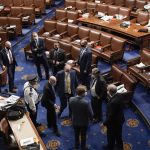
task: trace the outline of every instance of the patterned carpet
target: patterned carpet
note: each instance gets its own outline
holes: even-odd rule
[[[134,112],[129,108],[125,108],[125,115],[126,121],[123,127],[124,150],[149,150],[150,148],[150,132],[146,126],[145,125],[143,121],[136,112]],[[74,141],[74,137],[73,130],[71,125],[71,121],[67,119],[62,119],[58,120],[58,125],[59,129],[62,134],[62,136],[58,138],[54,134],[53,136],[52,130],[48,129],[47,130],[46,121],[46,114],[45,109],[41,106],[39,106],[38,115],[38,121],[43,124],[42,125],[39,129],[42,134],[41,135],[44,142],[48,150],[73,150]],[[31,32],[30,32],[19,41],[16,41],[19,43],[12,48],[15,53],[18,64],[18,66],[16,69],[16,78],[15,82],[19,90],[18,91],[17,95],[23,96],[23,86],[26,80],[26,78],[28,74],[36,73],[36,69],[32,61],[26,61],[24,55],[23,49],[26,44],[29,43]],[[88,129],[87,142],[88,146],[89,144],[90,150],[102,150],[102,145],[107,143],[106,138],[106,128],[102,128],[99,124],[90,124],[89,128]],[[137,88],[134,95],[134,100],[138,98],[140,93],[140,95],[147,95],[145,96],[143,98],[149,99],[150,95],[147,93],[145,94],[145,88],[141,86],[143,85],[137,85],[141,88]],[[38,23],[32,31],[38,31],[42,26],[44,19],[53,15],[54,15],[54,11],[51,11],[45,18]],[[99,62],[99,65],[98,65],[102,72],[106,72],[110,70],[110,65],[107,64],[103,62]],[[7,146],[3,144],[5,143],[0,139],[0,143],[1,147],[0,150],[8,150]],[[42,92],[43,87],[46,81],[47,80],[41,80],[40,85],[39,92]],[[106,106],[105,102],[103,102],[103,115],[105,119]],[[123,62],[118,62],[119,66],[123,68],[127,67],[126,66]],[[68,110],[67,108],[63,114],[64,117],[68,114]],[[135,56],[134,55],[127,53],[124,55],[124,59],[127,55],[132,55],[133,58]],[[59,104],[59,99],[57,99],[57,103]],[[147,109],[147,111],[150,111],[150,109]],[[141,101],[143,100],[142,98]]]

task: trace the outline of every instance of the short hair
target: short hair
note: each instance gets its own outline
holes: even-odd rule
[[[108,85],[107,89],[110,93],[115,94],[117,91],[117,87],[115,86],[117,85],[111,84],[109,85]]]
[[[76,89],[76,91],[77,95],[81,96],[85,93],[87,89],[86,90],[86,86],[82,85],[79,85]]]

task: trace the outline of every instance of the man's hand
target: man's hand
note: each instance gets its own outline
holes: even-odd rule
[[[2,69],[3,70],[6,68],[3,64]]]
[[[57,61],[56,60],[56,65],[59,65],[61,63]]]
[[[84,69],[84,73],[87,73],[86,69],[85,71]]]

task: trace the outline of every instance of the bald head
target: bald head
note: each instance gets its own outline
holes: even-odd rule
[[[71,65],[70,64],[66,64],[64,68],[65,73],[66,72],[70,72],[71,68]]]
[[[108,85],[107,90],[109,95],[113,96],[117,91],[117,87],[113,84],[109,84],[111,85]]]
[[[55,85],[57,80],[56,81],[56,77],[54,76],[50,76],[49,78],[49,82],[51,85]]]
[[[11,42],[7,41],[5,43],[5,47],[9,49],[11,48]]]

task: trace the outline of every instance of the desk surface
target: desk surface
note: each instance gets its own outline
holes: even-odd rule
[[[23,139],[32,137],[36,140],[34,141],[39,141],[40,145],[40,150],[46,150],[46,148],[42,140],[34,126],[30,118],[28,113],[27,113],[23,116],[24,117],[16,121],[8,121],[13,132],[18,144],[20,150],[22,149],[20,145],[20,140]],[[18,130],[18,126],[20,123],[21,127],[20,131]]]
[[[138,32],[139,29],[144,28],[143,26],[135,24],[136,23],[131,23],[130,27],[126,28],[119,27],[121,26],[119,25],[123,22],[122,20],[118,20],[114,18],[110,21],[104,21],[98,18],[94,17],[91,17],[87,18],[79,18],[78,21],[80,22],[87,23],[91,24],[98,25],[107,29],[109,29],[116,32],[129,36],[133,38],[141,38],[146,36],[150,36],[150,33]]]

